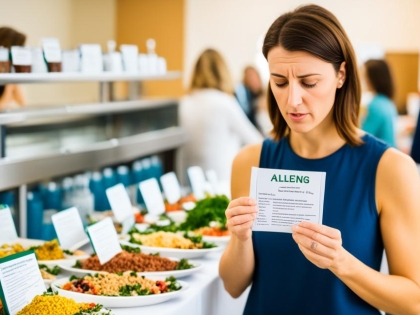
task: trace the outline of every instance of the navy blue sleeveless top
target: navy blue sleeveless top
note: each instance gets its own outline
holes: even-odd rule
[[[383,246],[375,198],[375,182],[378,163],[382,155],[389,146],[370,135],[362,136],[364,144],[357,147],[345,145],[329,156],[319,159],[305,159],[292,152],[288,139],[284,138],[277,142],[268,139],[264,141],[260,159],[260,168],[266,168],[306,171],[317,171],[326,172],[323,224],[340,230],[344,248],[369,267],[379,271],[383,250]],[[252,236],[255,258],[255,267],[252,286],[246,305],[244,314],[254,315],[258,314],[315,315],[356,315],[379,314],[379,311],[360,298],[329,270],[318,268],[305,258],[289,233],[253,232]]]

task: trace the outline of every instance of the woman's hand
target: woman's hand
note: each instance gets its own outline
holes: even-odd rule
[[[255,200],[249,197],[241,197],[231,201],[225,213],[227,218],[227,226],[230,232],[240,240],[245,241],[251,237],[252,233],[251,228],[258,211],[257,204]]]
[[[323,225],[317,224],[310,222],[302,222],[292,227],[293,232],[292,237],[298,245],[300,250],[307,259],[318,267],[324,269],[329,269],[335,273],[343,271],[348,253],[342,246],[341,232],[339,230]]]

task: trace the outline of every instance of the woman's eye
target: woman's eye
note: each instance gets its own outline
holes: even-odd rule
[[[312,84],[309,84],[302,81],[303,82],[301,82],[304,87],[309,88],[314,88],[316,86],[316,82]]]
[[[276,86],[280,88],[285,87],[288,83],[289,82],[285,82],[283,83],[275,83]]]

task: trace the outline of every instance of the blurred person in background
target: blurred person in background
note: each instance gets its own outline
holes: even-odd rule
[[[248,66],[244,69],[242,82],[237,84],[235,87],[235,96],[245,113],[251,122],[258,128],[256,117],[257,110],[258,106],[258,102],[263,93],[263,89],[262,85],[261,78],[256,68],[252,66]]]
[[[374,93],[374,96],[367,106],[367,112],[365,117],[362,122],[362,129],[392,146],[396,148],[396,121],[398,114],[395,105],[392,100],[394,93],[394,84],[388,64],[383,60],[376,60],[372,59],[366,62],[363,69],[367,91]]]
[[[234,157],[244,145],[261,142],[263,137],[247,117],[235,98],[233,81],[227,66],[220,53],[213,49],[206,49],[199,57],[194,67],[188,95],[184,96],[180,102],[180,126],[186,130],[189,136],[189,141],[179,151],[179,155],[177,159],[178,167],[178,175],[183,185],[187,184],[185,177],[187,168],[191,166],[200,166],[205,171],[213,168],[221,182],[230,181],[231,168]]]
[[[0,85],[0,110],[7,109],[15,106],[16,104],[20,106],[24,106],[25,102],[24,96],[21,87],[15,84],[10,84],[6,85]],[[25,46],[26,37],[27,36],[9,27],[0,27],[0,46],[4,47],[9,49],[9,53],[12,46]]]

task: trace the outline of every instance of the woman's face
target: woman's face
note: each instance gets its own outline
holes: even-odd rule
[[[334,70],[332,65],[306,52],[299,51],[295,52],[288,51],[279,46],[271,49],[268,54],[268,61],[270,73],[270,86],[281,113],[291,130],[298,133],[307,133],[318,128],[328,128],[333,124],[332,113],[336,90],[343,85],[345,78],[345,63],[343,62],[338,73]]]

